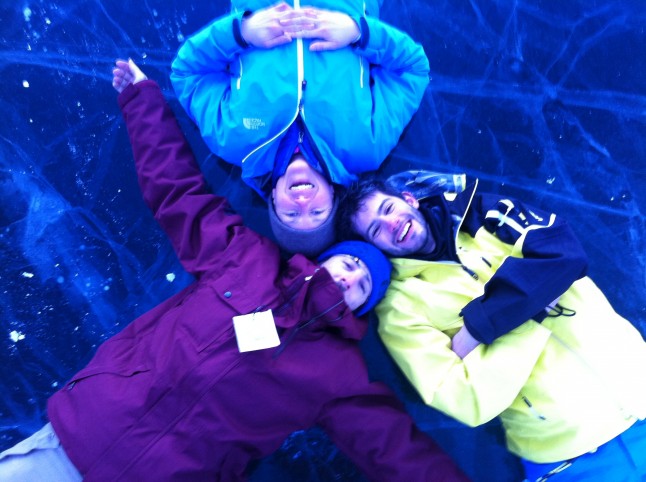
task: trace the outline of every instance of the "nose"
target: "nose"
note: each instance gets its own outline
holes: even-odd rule
[[[341,277],[343,282],[347,284],[348,288],[352,287],[359,279],[361,275],[361,274],[358,269],[349,272],[345,272]]]
[[[395,216],[391,215],[384,218],[383,221],[384,224],[390,232],[395,232],[399,225],[399,221]]]
[[[293,197],[293,201],[300,205],[304,205],[310,201],[311,196],[308,195],[303,193],[299,193]]]

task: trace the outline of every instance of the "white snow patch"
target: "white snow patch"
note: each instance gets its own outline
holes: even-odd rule
[[[25,335],[15,330],[14,329],[11,333],[10,331],[10,337],[14,343],[23,340],[25,337]]]

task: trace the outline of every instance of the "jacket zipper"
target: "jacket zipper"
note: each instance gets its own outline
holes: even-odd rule
[[[238,56],[238,60],[240,69],[240,73],[236,82],[237,91],[238,90],[240,90],[241,86],[241,81],[243,74],[243,65],[242,60],[240,56]]]
[[[304,74],[303,45],[303,40],[299,37],[296,41],[297,71],[297,96],[296,109],[294,115],[289,123],[278,133],[251,151],[242,159],[241,163],[244,164],[250,156],[282,136],[298,117],[300,112],[304,119],[304,111],[302,101]],[[294,8],[300,8],[300,0],[295,0],[294,4]]]
[[[536,409],[533,405],[525,395],[521,395],[523,400],[532,414],[541,420],[547,420],[546,417],[536,410]]]
[[[466,207],[464,210],[459,222],[455,229],[454,234],[454,239],[455,253],[463,270],[470,275],[474,279],[478,281],[479,277],[476,272],[467,267],[463,262],[460,256],[459,252],[460,248],[458,246],[458,235],[466,214],[471,206],[473,199],[477,190],[478,184],[478,179],[476,179],[475,184]],[[490,267],[491,265],[487,261],[483,259]]]

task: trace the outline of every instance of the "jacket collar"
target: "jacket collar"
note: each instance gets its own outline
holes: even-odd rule
[[[284,287],[285,299],[284,307],[279,307],[275,314],[277,327],[307,329],[312,332],[329,331],[337,332],[340,337],[356,340],[360,340],[366,333],[368,324],[367,319],[355,316],[344,301],[342,293],[328,272],[299,253],[288,260],[285,275],[286,280],[289,285]]]

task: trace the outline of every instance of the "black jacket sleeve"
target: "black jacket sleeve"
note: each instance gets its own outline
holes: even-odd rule
[[[586,254],[571,228],[564,219],[523,204],[517,201],[487,194],[476,194],[461,228],[473,235],[483,227],[506,243],[520,245],[523,257],[508,257],[485,286],[484,294],[468,303],[461,312],[467,329],[477,340],[487,344],[532,318],[539,322],[546,317],[545,308],[560,297],[576,280],[586,275],[588,263]]]

